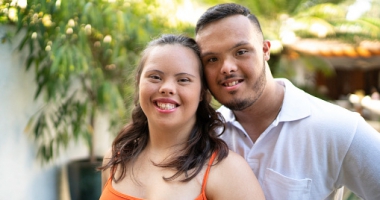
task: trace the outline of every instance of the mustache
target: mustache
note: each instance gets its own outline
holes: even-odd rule
[[[223,81],[225,81],[232,78],[239,77],[235,74],[228,74],[230,75],[225,75],[222,80]]]

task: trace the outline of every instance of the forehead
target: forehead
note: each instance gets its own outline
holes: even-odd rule
[[[198,73],[200,66],[200,60],[198,56],[191,48],[178,44],[163,44],[165,45],[160,45],[152,47],[147,53],[148,54],[145,62],[143,71],[158,69],[161,70],[176,71],[176,72],[180,71],[188,73],[190,72],[194,73],[194,69]]]
[[[202,52],[207,48],[213,45],[219,45],[221,40],[225,44],[230,42],[233,43],[242,42],[242,40],[247,42],[250,41],[257,41],[262,42],[262,39],[260,39],[260,34],[256,26],[246,17],[242,15],[234,15],[212,22],[206,25],[201,29],[198,32],[196,36],[196,40],[202,51]]]

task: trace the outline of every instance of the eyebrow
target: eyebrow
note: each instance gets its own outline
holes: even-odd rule
[[[241,46],[249,44],[247,41],[241,41],[237,43],[230,48],[229,47],[228,51]],[[210,52],[204,52],[206,53],[201,53],[201,56],[200,57],[202,58],[209,55],[214,55],[218,53]]]
[[[189,75],[190,76],[195,77],[197,76],[188,73],[182,72],[175,74],[175,76]],[[151,69],[153,70],[148,70],[145,72],[156,72],[162,74],[166,74],[164,72],[156,69]]]
[[[194,77],[195,77],[197,76],[187,73],[183,73],[185,72],[181,73],[178,73],[174,75],[177,76],[188,75]]]

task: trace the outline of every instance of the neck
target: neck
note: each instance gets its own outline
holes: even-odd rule
[[[189,123],[179,127],[175,127],[155,126],[149,123],[149,140],[146,148],[148,152],[152,152],[152,154],[156,154],[164,157],[180,152],[184,148],[187,143],[187,141],[195,123]]]
[[[170,160],[170,158],[177,155],[176,153],[177,153],[181,150],[180,147],[181,146],[174,146],[165,148],[159,147],[161,148],[158,148],[150,142],[149,142],[141,155],[146,159],[150,162],[151,161],[153,161],[155,163],[165,163],[165,161]]]
[[[244,128],[254,143],[259,136],[263,133],[276,118],[278,115],[281,109],[284,97],[284,86],[276,82],[272,78],[272,81],[268,81],[264,92],[260,98],[253,105],[246,109],[241,111],[233,111],[236,117],[239,122]]]

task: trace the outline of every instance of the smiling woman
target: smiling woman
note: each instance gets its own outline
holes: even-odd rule
[[[158,131],[164,126],[177,126],[179,132],[190,132],[196,119],[195,113],[199,104],[201,92],[200,63],[196,55],[192,49],[177,44],[175,45],[169,45],[165,47],[152,47],[149,52],[146,62],[141,74],[139,85],[139,98],[142,109],[147,116],[151,116],[148,120],[148,124],[153,130]]]
[[[254,199],[264,199],[262,191],[255,176],[243,158],[234,153],[229,151],[225,143],[218,137],[219,129],[223,129],[223,123],[220,116],[209,104],[210,97],[205,85],[198,47],[193,39],[183,36],[165,35],[147,44],[147,48],[143,51],[141,61],[137,68],[136,81],[135,107],[132,114],[132,121],[121,130],[112,145],[112,149],[105,155],[102,168],[102,174],[103,192],[100,200],[115,199]],[[223,173],[223,178],[219,175]]]

